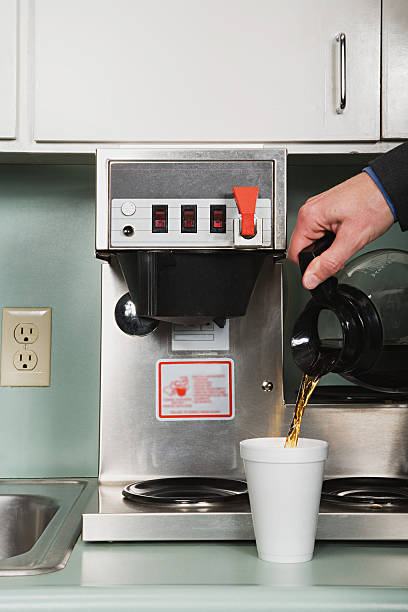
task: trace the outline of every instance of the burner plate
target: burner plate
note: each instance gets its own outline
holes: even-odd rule
[[[348,477],[346,478],[335,478],[324,481],[322,491],[322,500],[332,502],[351,505],[367,506],[373,508],[379,508],[395,506],[408,506],[408,479],[398,478],[374,477]]]
[[[145,502],[159,504],[201,505],[210,505],[241,500],[247,496],[247,486],[244,481],[229,479],[198,477],[178,477],[176,478],[163,478],[144,481],[126,486],[122,493],[124,497],[132,501]]]

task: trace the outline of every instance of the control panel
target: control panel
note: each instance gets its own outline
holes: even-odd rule
[[[164,150],[102,149],[97,153],[96,251],[104,254],[108,251],[139,250],[254,250],[284,251],[286,244],[286,156],[284,149],[216,150]]]
[[[272,243],[272,204],[270,198],[256,198],[258,188],[235,188],[234,197],[224,199],[218,198],[189,199],[171,198],[166,199],[116,198],[111,199],[110,234],[111,247],[128,248],[239,248],[270,248]],[[246,205],[249,196],[252,200],[252,210],[248,212]]]

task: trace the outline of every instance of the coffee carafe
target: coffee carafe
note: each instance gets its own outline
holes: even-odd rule
[[[349,262],[341,273],[328,279],[311,291],[312,297],[295,323],[291,340],[291,351],[296,364],[304,373],[320,377],[330,372],[338,373],[355,384],[375,390],[397,393],[408,393],[408,253],[400,250],[384,249],[366,253]],[[312,260],[329,248],[336,235],[329,232],[322,238],[303,250],[299,255],[299,264],[302,276]]]

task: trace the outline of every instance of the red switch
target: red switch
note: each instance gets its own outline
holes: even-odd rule
[[[163,210],[158,210],[157,212],[156,210],[155,221],[155,228],[157,229],[161,229],[165,227],[166,219],[165,211]]]
[[[220,209],[216,209],[214,212],[214,224],[213,222],[214,228],[218,229],[223,227],[223,217],[224,217],[223,213]]]
[[[152,205],[152,233],[168,233],[168,212],[167,205]]]
[[[181,233],[197,233],[197,205],[181,205]]]
[[[241,236],[249,238],[255,236],[255,224],[254,219],[255,211],[259,188],[257,187],[233,187],[233,192],[238,209],[241,215]]]
[[[226,233],[226,205],[210,205],[210,233]]]

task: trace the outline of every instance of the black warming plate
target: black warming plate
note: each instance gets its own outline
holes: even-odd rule
[[[245,482],[240,480],[204,477],[177,477],[175,478],[163,478],[148,480],[126,486],[122,493],[124,497],[132,501],[145,502],[159,504],[190,504],[213,504],[240,501],[247,495],[247,486]]]

